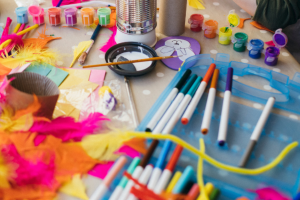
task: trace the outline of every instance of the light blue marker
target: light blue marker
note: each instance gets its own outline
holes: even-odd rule
[[[180,178],[176,184],[172,191],[172,194],[178,194],[182,193],[184,188],[188,182],[192,179],[193,176],[195,176],[195,173],[192,167],[191,166],[187,166],[184,171]]]

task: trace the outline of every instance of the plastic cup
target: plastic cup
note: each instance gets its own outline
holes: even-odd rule
[[[261,54],[264,48],[264,42],[262,40],[258,39],[252,39],[248,44],[247,49],[248,47],[249,53],[249,57],[254,58],[252,59],[257,59],[261,57]]]
[[[233,38],[232,41],[233,45],[233,49],[238,52],[244,52],[246,50],[246,46],[248,39],[248,35],[244,33],[240,32],[236,33],[235,33]]]
[[[204,18],[203,15],[199,14],[194,14],[192,15],[191,15],[188,21],[189,25],[190,23],[191,25],[190,27],[191,31],[196,32],[200,32],[202,30],[202,26]]]
[[[17,22],[20,23],[28,23],[28,8],[26,7],[19,7],[15,9],[15,10],[17,17]]]
[[[82,22],[84,26],[89,26],[93,24],[94,22],[94,9],[90,7],[86,7],[88,8],[82,8],[81,10]]]
[[[99,20],[99,24],[101,25],[105,25],[103,26],[110,24],[110,19],[111,9],[107,7],[103,8],[99,8],[97,11],[97,13]]]
[[[206,38],[210,38],[211,39],[216,37],[216,32],[218,28],[218,22],[214,20],[208,20],[204,22],[204,27],[203,25],[204,31],[204,35]]]
[[[34,5],[33,5],[29,7],[28,10],[29,14],[33,17],[33,22],[34,24],[38,24],[39,25],[44,24],[44,9],[38,6]]]
[[[64,10],[65,20],[67,25],[69,26],[73,26],[77,24],[77,8],[68,8]]]
[[[231,43],[232,29],[226,27],[223,27],[219,29],[219,43],[225,45],[227,45]],[[225,29],[227,28],[227,30]]]
[[[265,56],[265,64],[269,65],[270,66],[274,66],[276,65],[278,61],[278,57],[280,53],[280,50],[276,47],[269,47],[266,49]]]
[[[48,11],[49,19],[49,23],[52,25],[56,26],[61,24],[61,9],[59,8],[50,8]]]

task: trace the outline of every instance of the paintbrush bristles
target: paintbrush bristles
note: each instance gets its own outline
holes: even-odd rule
[[[141,62],[152,61],[165,59],[174,58],[181,57],[179,56],[166,56],[164,57],[155,57],[143,59],[133,60],[125,61],[117,62],[107,63],[101,64],[91,65],[83,66],[83,68],[99,67],[102,66],[114,65],[127,64]]]

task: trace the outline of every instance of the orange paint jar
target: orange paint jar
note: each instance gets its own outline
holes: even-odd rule
[[[49,23],[52,25],[57,26],[55,25],[60,25],[61,23],[61,9],[59,8],[50,8],[48,11],[49,19]]]
[[[204,35],[206,38],[210,38],[211,39],[216,37],[216,33],[218,29],[218,22],[214,20],[206,20],[204,23],[203,27],[204,31]]]
[[[90,7],[86,7],[88,8],[82,8],[81,10],[82,22],[84,26],[89,26],[93,24],[94,22],[94,9]]]

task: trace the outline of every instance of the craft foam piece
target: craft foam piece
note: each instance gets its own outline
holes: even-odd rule
[[[171,56],[181,55],[181,57],[180,58],[176,58],[166,59],[161,60],[166,66],[172,69],[177,70],[179,69],[183,62],[183,61],[189,57],[196,55],[200,53],[200,45],[198,41],[192,38],[187,37],[183,36],[177,36],[173,37],[167,37],[160,40],[159,40],[155,46],[156,52],[159,56]]]
[[[30,66],[25,69],[25,71],[30,72],[36,73],[42,75],[42,76],[46,76],[50,73],[51,69],[45,66],[39,66],[33,65],[35,66]]]
[[[61,69],[55,67],[48,64],[43,64],[47,67],[51,69],[50,73],[46,76],[50,79],[58,86],[62,85],[61,84],[69,74],[69,73]]]

